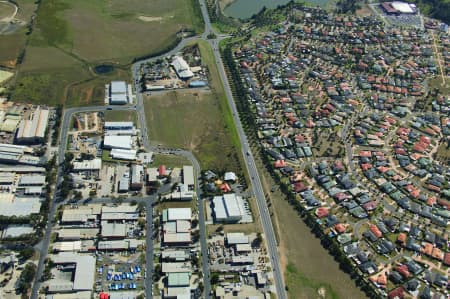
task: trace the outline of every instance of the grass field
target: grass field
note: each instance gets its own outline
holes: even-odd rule
[[[153,158],[153,162],[152,165],[156,167],[162,165],[164,165],[169,168],[180,167],[184,165],[191,165],[191,162],[187,159],[181,156],[172,155],[160,154],[154,154]]]
[[[13,76],[13,73],[11,72],[0,70],[0,84],[7,80]]]
[[[203,91],[185,91],[181,92],[171,92],[160,95],[155,95],[150,97],[145,100],[145,109],[150,141],[154,144],[162,144],[166,146],[177,147],[192,150],[199,161],[203,169],[232,170],[236,171],[238,165],[236,165],[236,152],[230,140],[228,132],[223,123],[222,118],[221,111],[217,100],[212,93]]]
[[[25,27],[18,25],[16,31],[6,34],[0,35],[0,65],[8,67],[14,67],[16,64],[16,60],[20,53],[24,49],[27,37],[26,32],[27,31]],[[18,0],[14,1],[18,4],[19,10],[15,18],[25,23],[28,23],[36,7],[35,1],[25,0]],[[3,10],[4,6],[0,6],[0,19],[2,18]],[[12,11],[8,11],[13,7],[7,6],[11,8],[6,9],[8,14],[11,15]]]
[[[112,0],[108,1],[102,0],[97,1],[85,0],[74,1],[64,0],[47,0],[40,3],[32,33],[29,38],[24,61],[20,67],[16,86],[12,93],[12,99],[16,101],[28,100],[32,102],[49,104],[63,103],[69,106],[82,106],[102,103],[103,85],[112,79],[129,79],[129,65],[135,57],[144,56],[164,50],[174,42],[179,31],[188,31],[201,32],[203,26],[199,4],[197,0],[154,0],[150,1],[134,0],[126,1]],[[21,51],[18,44],[25,41],[13,36],[8,44],[0,43],[0,62],[14,59]],[[117,71],[107,75],[99,75],[92,72],[93,66],[103,62],[109,62],[124,70],[126,74]],[[44,93],[40,87],[42,81],[51,83],[47,85],[48,92]],[[37,82],[38,87],[30,86],[30,82]],[[56,76],[60,82],[52,82]]]
[[[105,111],[105,116],[104,114],[105,121],[132,121],[135,125],[136,127],[137,123],[137,115],[135,111],[123,111],[111,110],[107,110],[109,111]]]

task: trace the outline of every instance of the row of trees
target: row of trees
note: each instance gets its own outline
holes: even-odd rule
[[[350,275],[355,281],[358,286],[371,298],[375,298],[378,296],[375,290],[369,281],[365,279],[349,258],[343,253],[339,245],[334,238],[330,238],[322,229],[322,227],[318,224],[314,215],[303,207],[292,192],[289,185],[282,183],[280,174],[273,168],[272,163],[262,147],[256,142],[262,160],[267,170],[287,199],[303,220],[310,228],[316,237],[320,239],[323,246],[328,249],[329,253],[334,256],[335,260],[339,263],[342,270]],[[237,107],[242,120],[248,136],[256,136],[256,129],[257,129],[250,104],[247,100],[247,93],[241,78],[240,73],[235,63],[232,52],[231,45],[228,45],[223,52],[225,66],[231,81]]]

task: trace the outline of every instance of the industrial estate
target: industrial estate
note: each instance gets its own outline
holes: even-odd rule
[[[89,13],[99,9],[96,3],[68,4],[61,0],[57,9],[43,0],[32,5],[23,1],[0,1],[0,43],[10,42],[9,37],[19,38],[25,45],[6,61],[0,52],[0,298],[90,299],[161,298],[251,298],[397,298],[444,299],[450,297],[450,38],[448,24],[421,13],[424,3],[386,2],[331,1],[333,9],[292,1],[273,9],[263,9],[248,20],[237,20],[222,13],[228,1],[183,1],[193,12],[192,28],[182,26],[151,53],[123,64],[124,59],[141,52],[94,62],[67,48],[68,43],[78,50],[77,27],[61,18],[62,12],[89,7]],[[36,33],[61,55],[75,59],[71,68],[85,68],[96,76],[73,80],[63,74],[64,88],[51,85],[60,70],[39,77],[33,72],[22,75],[24,66],[33,59],[38,42]],[[115,11],[101,22],[113,22],[119,35],[122,21],[148,23],[148,30],[159,30],[170,23],[180,2],[167,0],[168,10],[151,17],[146,12],[163,10],[165,3],[144,5],[141,12],[122,12],[112,0]],[[308,273],[301,265],[308,263],[323,276]],[[299,261],[294,258],[296,250],[306,252],[309,258]],[[54,27],[43,26],[43,15],[54,22]],[[72,34],[62,37],[60,30],[70,28]],[[198,28],[203,19],[204,31]]]

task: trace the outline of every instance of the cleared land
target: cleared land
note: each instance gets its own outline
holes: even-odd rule
[[[238,167],[236,164],[236,152],[234,147],[231,143],[227,130],[222,120],[221,112],[218,101],[211,92],[203,91],[185,91],[181,92],[171,92],[163,94],[151,96],[145,100],[145,109],[150,141],[155,144],[162,144],[166,146],[182,148],[188,149],[194,152],[200,163],[203,169],[214,169],[223,170],[230,169],[234,170]]]
[[[119,111],[113,110],[111,111],[106,111],[104,117],[106,122],[107,121],[132,121],[135,125],[136,127],[137,123],[137,116],[136,112],[132,111]]]
[[[129,79],[129,75],[114,73],[99,76],[92,71],[94,66],[103,62],[108,62],[128,72],[129,63],[135,58],[163,51],[175,42],[177,33],[181,31],[189,31],[200,32],[203,28],[198,0],[161,0],[145,1],[139,0],[121,1],[117,0],[105,1],[80,0],[76,1],[58,0],[41,1],[26,53],[12,97],[15,101],[28,101],[47,104],[62,103],[72,106],[99,104],[102,100],[103,84],[112,79]],[[44,93],[41,89],[28,86],[30,82],[39,81],[47,75],[58,78],[60,82],[52,82],[47,87],[48,93]],[[5,59],[17,57],[20,52],[15,52],[17,41],[7,49],[10,53]],[[4,43],[0,43],[0,53]],[[30,88],[34,91],[23,90]]]
[[[187,159],[181,156],[172,155],[160,154],[154,154],[153,158],[153,162],[152,165],[156,167],[157,166],[164,165],[169,168],[180,167],[184,165],[191,165],[190,161]]]

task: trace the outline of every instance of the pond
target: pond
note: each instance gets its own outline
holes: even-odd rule
[[[291,0],[237,0],[225,8],[224,14],[230,17],[241,19],[249,18],[253,15],[259,12],[264,6],[268,8],[275,8],[279,5],[287,4]],[[329,0],[308,0],[307,2],[312,5],[325,6],[331,1]]]
[[[106,74],[112,72],[114,70],[114,66],[113,65],[103,64],[101,65],[96,65],[94,69],[95,73],[100,74]]]

